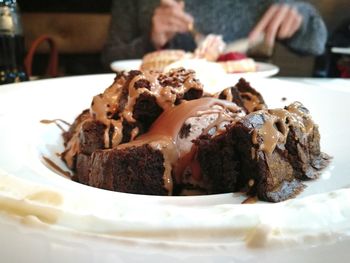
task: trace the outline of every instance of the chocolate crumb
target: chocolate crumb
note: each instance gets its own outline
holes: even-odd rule
[[[191,127],[191,124],[186,124],[185,122],[181,128],[179,134],[179,136],[182,140],[182,138],[187,138],[189,135]]]

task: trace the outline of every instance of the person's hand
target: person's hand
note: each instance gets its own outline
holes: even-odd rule
[[[274,4],[269,8],[251,32],[249,36],[249,41],[253,42],[259,38],[262,34],[265,35],[265,42],[269,47],[273,47],[276,39],[287,39],[293,36],[298,30],[302,24],[303,18],[296,8],[287,4]]]
[[[188,31],[190,27],[193,23],[193,18],[188,14],[184,10],[184,1],[166,0],[161,0],[161,4],[155,9],[152,19],[151,40],[154,46],[158,49],[162,47],[177,33],[183,33]]]

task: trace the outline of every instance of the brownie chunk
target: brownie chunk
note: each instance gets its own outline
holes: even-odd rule
[[[81,153],[85,154],[90,155],[95,151],[99,149],[103,149],[105,148],[104,141],[104,136],[106,128],[106,126],[102,123],[98,121],[92,120],[86,120],[82,125],[81,130],[79,134],[80,148]]]
[[[286,148],[289,154],[288,157],[291,163],[293,163],[294,173],[296,178],[304,180],[315,179],[320,175],[321,170],[328,165],[330,158],[327,154],[321,152],[320,145],[320,135],[318,127],[311,119],[309,111],[300,102],[296,102],[284,108],[288,111],[292,112],[298,116],[300,125],[297,125],[289,119],[284,120],[287,122],[291,122],[289,126],[290,128],[286,144]]]
[[[235,86],[225,89],[217,95],[218,98],[234,102],[239,106],[245,109],[246,113],[248,113],[259,110],[267,108],[267,107],[262,96],[258,91],[251,87],[249,83],[242,78],[241,78]]]
[[[288,158],[288,152],[283,143],[277,143],[274,149],[270,152],[260,146],[265,144],[263,135],[257,134],[257,130],[262,129],[265,124],[273,118],[266,112],[259,111],[248,115],[232,127],[229,131],[234,142],[234,146],[237,151],[241,167],[239,183],[240,187],[249,195],[257,195],[260,199],[273,202],[279,202],[293,197],[301,191],[304,187],[302,183],[294,177],[294,172],[293,167]]]
[[[148,144],[137,146],[132,146],[121,149],[100,150],[93,153],[91,163],[91,167],[88,180],[88,185],[104,189],[129,193],[153,195],[169,195],[168,191],[165,187],[164,176],[164,157],[162,151],[154,149]]]
[[[233,192],[240,190],[239,178],[240,176],[240,160],[236,150],[230,133],[226,132],[213,138],[206,136],[201,137],[194,142],[197,146],[197,160],[200,167],[202,179],[208,194],[213,194]]]
[[[308,110],[300,102],[295,102],[284,109],[262,110],[252,112],[229,126],[225,132],[213,137],[199,137],[195,143],[198,147],[197,158],[200,165],[202,178],[208,187],[208,193],[218,193],[242,191],[253,196],[257,195],[259,199],[274,202],[284,201],[295,196],[303,190],[305,186],[302,181],[317,178],[320,172],[329,162],[329,157],[320,151],[320,138],[317,125],[312,120]]]

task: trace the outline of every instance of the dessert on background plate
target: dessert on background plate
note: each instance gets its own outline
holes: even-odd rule
[[[204,59],[210,61],[216,61],[220,55],[221,54],[222,54],[224,50],[226,45],[221,35],[209,34],[204,39],[194,51],[193,57],[198,58]]]
[[[236,52],[230,52],[228,53],[222,54],[218,57],[217,61],[224,69],[226,73],[240,73],[255,72],[257,69],[257,65],[255,61],[251,58],[248,58],[245,54]]]
[[[226,48],[221,36],[209,34],[201,43],[199,47],[193,52],[186,52],[182,50],[158,50],[147,54],[140,60],[128,60],[116,61],[111,64],[111,68],[116,72],[134,70],[144,70],[161,72],[168,71],[173,68],[183,67],[187,69],[195,70],[203,83],[207,83],[212,87],[211,91],[218,92],[227,78],[231,83],[234,77],[236,81],[241,77],[247,78],[256,77],[268,77],[277,74],[279,70],[277,66],[267,63],[257,62],[242,52],[232,51]],[[213,88],[215,85],[218,88]]]
[[[162,72],[166,66],[172,63],[192,56],[190,53],[186,53],[185,51],[181,50],[159,50],[147,54],[143,57],[141,66],[140,67],[141,70],[150,70],[155,71]],[[137,68],[134,69],[137,70]]]
[[[193,53],[180,50],[160,50],[149,53],[144,56],[140,68],[142,70],[150,70],[162,72],[165,68],[168,70],[173,67],[183,66],[182,67],[190,66],[194,67],[197,64],[204,64],[207,62],[217,63],[226,73],[240,73],[255,72],[257,68],[255,62],[252,58],[248,58],[244,53],[234,52],[224,52],[226,45],[221,36],[212,34],[209,34],[194,51]],[[187,68],[191,70],[195,68]],[[190,60],[194,60],[191,63]]]

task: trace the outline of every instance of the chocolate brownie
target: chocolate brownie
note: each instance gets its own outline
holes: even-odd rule
[[[317,125],[312,121],[308,111],[301,103],[295,102],[284,109],[262,110],[251,113],[229,127],[225,133],[211,139],[199,138],[196,143],[198,147],[198,155],[203,177],[213,180],[220,177],[219,182],[226,178],[231,178],[231,184],[225,184],[233,191],[245,191],[249,195],[257,195],[260,199],[273,202],[279,202],[294,197],[305,187],[301,180],[316,179],[321,169],[327,165],[329,158],[320,151],[320,138]],[[213,166],[208,162],[213,162]]]
[[[76,119],[68,131],[63,134],[65,147],[62,158],[75,173],[74,180],[87,185],[108,190],[139,194],[156,195],[179,195],[194,191],[203,194],[215,194],[239,191],[266,201],[279,202],[295,196],[305,188],[303,181],[316,179],[321,171],[329,162],[329,157],[321,152],[319,128],[312,120],[309,112],[301,103],[296,102],[282,109],[268,109],[261,94],[242,78],[234,87],[227,88],[213,97],[204,97],[202,85],[196,78],[193,71],[180,68],[164,74],[137,71],[123,72],[118,75],[113,84],[102,93],[94,97],[91,108],[82,112]]]

